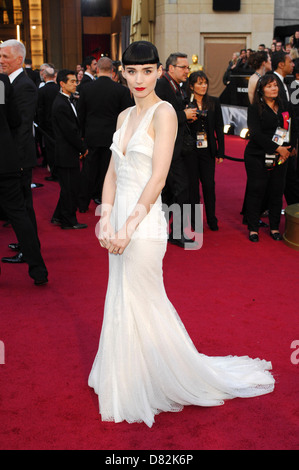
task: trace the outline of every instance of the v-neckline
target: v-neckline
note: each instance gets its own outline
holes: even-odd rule
[[[136,105],[133,107],[131,109],[128,113],[124,122],[120,129],[120,134],[119,149],[121,153],[124,157],[126,157],[127,151],[130,143],[133,138],[139,129],[139,128],[147,115],[150,109],[151,109],[159,103],[162,101],[157,101],[157,102],[148,108],[137,126],[135,130],[127,142],[125,151],[124,152],[123,145],[123,138],[125,134],[128,124],[129,118]]]

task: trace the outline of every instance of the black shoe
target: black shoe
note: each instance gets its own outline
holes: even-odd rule
[[[37,286],[42,286],[48,283],[48,279],[46,278],[42,279],[36,279],[34,280],[34,284]]]
[[[18,243],[12,243],[7,246],[11,249],[11,250],[19,252],[20,250],[20,244]]]
[[[270,236],[271,236],[273,240],[278,241],[284,240],[283,239],[282,235],[278,232],[274,232],[274,233],[270,231]]]
[[[87,228],[87,224],[78,223],[72,226],[65,225],[61,225],[61,228],[65,230],[72,229],[82,229]]]
[[[251,233],[253,234],[249,234],[249,240],[252,242],[259,242],[259,235],[256,233]]]
[[[3,257],[2,260],[3,263],[11,263],[15,264],[19,263],[23,263],[25,262],[23,256],[23,255],[21,252],[16,255],[12,257]]]
[[[60,219],[53,217],[52,216],[51,223],[51,224],[56,225],[61,225],[62,223]]]
[[[219,229],[218,225],[216,224],[212,224],[214,225],[209,225],[210,230],[213,231],[218,231]]]
[[[194,244],[194,246],[198,243],[194,241],[196,240],[190,239],[184,235],[179,239],[174,238],[171,236],[170,235],[168,240],[169,242],[170,243],[183,248],[186,248],[186,245],[190,244]]]

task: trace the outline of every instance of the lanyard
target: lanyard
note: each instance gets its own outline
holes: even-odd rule
[[[181,96],[184,100],[184,95],[179,85],[174,81],[170,75],[166,72],[164,75],[166,79],[167,79],[171,86],[175,94],[180,93]]]

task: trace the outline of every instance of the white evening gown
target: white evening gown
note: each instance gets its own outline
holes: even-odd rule
[[[139,227],[122,255],[109,254],[109,279],[106,297],[103,322],[98,351],[89,376],[88,383],[98,395],[100,413],[103,421],[145,422],[151,428],[156,414],[162,411],[180,411],[184,405],[213,406],[222,405],[226,399],[237,397],[253,397],[271,392],[274,387],[274,380],[270,372],[271,363],[264,360],[233,356],[221,357],[207,357],[197,351],[174,308],[167,297],[164,286],[162,265],[167,243],[167,227],[160,196]],[[130,112],[119,130],[115,132],[111,148],[117,176],[117,190],[111,218],[116,230],[122,226],[136,204],[152,172],[153,139],[146,133],[159,102],[148,110],[128,145],[125,156],[121,151],[123,138],[125,134]]]

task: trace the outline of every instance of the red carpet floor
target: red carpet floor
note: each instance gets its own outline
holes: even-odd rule
[[[156,422],[150,430],[145,424],[102,423],[98,414],[97,398],[87,385],[87,379],[98,345],[107,280],[107,253],[99,247],[94,231],[97,220],[93,203],[88,213],[78,215],[79,221],[88,223],[88,230],[64,231],[49,223],[57,201],[59,184],[45,181],[46,169],[36,168],[33,179],[45,186],[33,190],[43,255],[49,270],[49,285],[37,288],[27,274],[27,265],[2,265],[0,283],[1,301],[0,344],[5,347],[5,364],[0,364],[0,449],[15,450],[45,449],[164,450],[287,450],[299,448],[298,366],[292,360],[291,342],[299,339],[298,316],[299,294],[297,285],[299,253],[286,246],[283,242],[273,242],[265,228],[260,231],[260,244],[250,243],[240,215],[245,187],[245,172],[243,163],[226,160],[217,170],[217,210],[220,232],[212,232],[204,225],[203,247],[197,251],[188,251],[169,245],[164,264],[165,283],[169,298],[175,306],[198,350],[208,355],[247,355],[272,361],[277,384],[272,394],[256,398],[231,400],[219,408],[185,407],[181,413],[163,413],[157,416]],[[235,137],[227,137],[227,154],[242,159],[245,142]],[[4,228],[0,225],[1,256],[12,254],[6,246],[16,238],[11,228]]]

